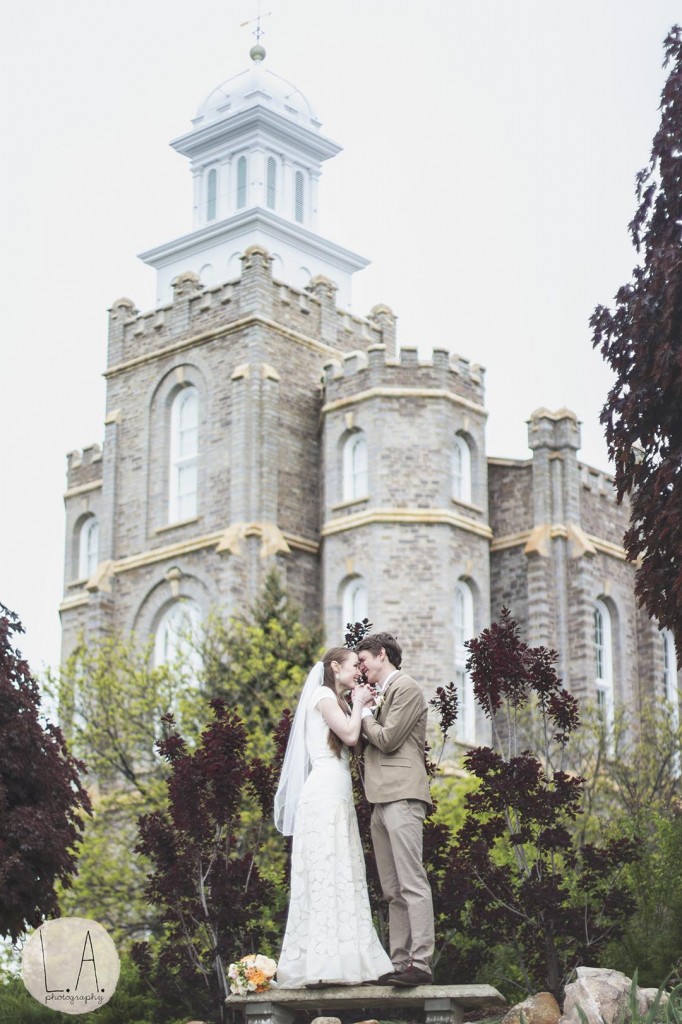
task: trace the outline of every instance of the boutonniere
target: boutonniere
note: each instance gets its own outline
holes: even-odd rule
[[[385,693],[379,692],[376,696],[374,706],[372,709],[373,711],[378,712],[383,705],[385,701],[386,697]]]

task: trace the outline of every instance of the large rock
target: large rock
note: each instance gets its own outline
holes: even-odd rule
[[[628,1024],[632,1019],[630,1000],[632,980],[619,971],[598,968],[578,967],[577,972],[577,980],[567,985],[565,990],[564,1013],[560,1024],[583,1024],[578,1008],[582,1011],[589,1024]],[[649,1001],[637,989],[637,1006],[640,1013],[645,1014]]]
[[[558,1024],[561,1017],[561,1010],[554,996],[548,992],[541,992],[513,1006],[505,1015],[502,1020],[502,1024]]]
[[[640,996],[646,1001],[646,1010],[650,1009],[654,1004],[658,997],[658,1007],[664,1007],[669,1001],[669,994],[665,991],[661,991],[659,996],[659,989],[653,988],[640,988],[638,991]]]

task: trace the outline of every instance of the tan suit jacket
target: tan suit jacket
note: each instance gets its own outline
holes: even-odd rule
[[[427,702],[419,684],[407,674],[401,672],[388,683],[383,693],[384,699],[376,714],[362,719],[362,731],[367,742],[365,746],[365,790],[368,801],[373,804],[386,803],[404,799],[418,799],[432,805],[424,759],[427,716]]]

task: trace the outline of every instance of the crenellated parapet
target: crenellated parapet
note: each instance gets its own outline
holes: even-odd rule
[[[580,463],[581,479],[581,483],[583,488],[592,494],[603,498],[608,501],[615,502],[615,478],[611,475],[599,469]]]
[[[629,527],[630,508],[626,498],[620,505],[617,501],[614,477],[609,474],[585,464],[579,464],[581,487],[581,503],[583,519],[589,532],[602,536],[612,543],[621,546],[623,536]]]
[[[416,348],[402,348],[397,359],[391,359],[384,344],[373,344],[365,351],[359,349],[348,353],[340,360],[330,361],[325,367],[324,385],[326,403],[348,398],[371,389],[396,389],[440,391],[455,395],[481,408],[484,404],[485,390],[484,381],[485,371],[481,366],[444,349],[434,349],[430,360],[419,360]]]
[[[220,285],[206,286],[192,270],[179,274],[172,282],[172,301],[142,314],[128,297],[116,300],[109,311],[108,372],[132,361],[190,340],[218,336],[225,327],[236,329],[256,320],[278,326],[337,350],[341,354],[357,350],[365,351],[378,344],[385,345],[389,358],[395,355],[396,337],[396,317],[387,305],[376,305],[366,317],[358,317],[336,307],[337,287],[331,280],[322,275],[315,276],[304,289],[279,282],[273,275],[273,258],[263,246],[253,244],[241,256],[241,277]]]
[[[102,450],[100,445],[93,444],[80,450],[73,450],[67,454],[67,486],[69,490],[99,481],[102,477]]]

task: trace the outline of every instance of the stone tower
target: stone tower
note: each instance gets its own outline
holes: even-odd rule
[[[171,658],[188,624],[195,627],[213,610],[225,618],[243,612],[258,593],[267,570],[276,565],[307,620],[323,622],[329,644],[341,642],[345,623],[368,615],[377,629],[394,630],[404,648],[405,664],[430,692],[452,679],[458,684],[462,708],[457,734],[464,744],[486,741],[488,727],[474,707],[465,643],[508,606],[530,642],[559,649],[561,676],[576,694],[597,699],[610,717],[618,705],[638,706],[658,693],[677,710],[677,669],[672,641],[636,609],[633,572],[621,547],[628,511],[616,506],[611,479],[579,462],[580,428],[573,412],[540,409],[530,417],[530,460],[490,459],[486,453],[484,374],[480,366],[441,348],[421,363],[414,348],[397,348],[395,315],[379,304],[364,318],[351,313],[351,279],[368,261],[316,233],[317,189],[322,163],[338,152],[300,91],[264,67],[262,47],[254,47],[250,69],[223,82],[200,106],[190,131],[172,143],[190,161],[195,225],[190,233],[142,254],[157,273],[157,306],[141,314],[130,299],[118,299],[110,310],[104,443],[68,456],[63,652],[68,655],[82,633],[93,637],[113,631],[154,637],[157,662]]]

